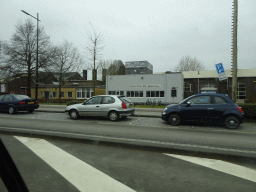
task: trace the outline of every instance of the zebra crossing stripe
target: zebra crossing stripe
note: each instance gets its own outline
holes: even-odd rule
[[[225,173],[235,176],[251,181],[256,182],[256,170],[237,165],[220,160],[210,159],[206,158],[202,158],[186,156],[163,153],[166,155],[183,160],[196,164],[219,171]]]
[[[48,164],[66,179],[76,187],[79,191],[84,192],[82,191],[101,192],[134,192],[134,190],[130,188],[100,171],[86,163],[73,156],[52,144],[42,139],[14,136],[17,139],[31,150]]]

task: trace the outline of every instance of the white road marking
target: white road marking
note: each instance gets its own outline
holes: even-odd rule
[[[196,164],[206,167],[225,173],[235,176],[251,181],[256,182],[256,170],[237,165],[220,160],[209,159],[207,158],[202,158],[186,156],[170,154],[163,153],[166,155],[173,157],[190,162]]]
[[[43,139],[30,138],[26,137],[15,136],[16,140],[17,139],[25,145],[37,155],[41,158],[66,179],[71,183],[80,191],[105,192],[130,192],[135,191],[116,180],[107,175],[84,162],[80,160]]]
[[[136,123],[138,121],[144,118],[142,117],[129,123],[130,124]]]

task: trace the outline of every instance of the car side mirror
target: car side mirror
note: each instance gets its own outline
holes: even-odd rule
[[[190,106],[191,104],[191,102],[189,100],[187,103],[187,106]]]

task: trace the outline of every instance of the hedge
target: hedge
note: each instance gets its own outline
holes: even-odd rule
[[[71,100],[73,101],[68,101],[67,104],[67,106],[75,104],[83,103],[85,101],[83,100]]]
[[[246,103],[248,104],[243,104],[239,103],[238,106],[242,107],[243,112],[245,113],[245,117],[247,118],[254,119],[256,120],[256,104],[250,104]]]

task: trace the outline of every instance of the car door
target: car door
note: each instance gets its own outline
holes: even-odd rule
[[[80,113],[83,116],[100,116],[100,108],[102,97],[103,96],[95,96],[97,97],[92,97],[92,98],[88,100],[81,106]]]
[[[4,111],[8,111],[8,109],[10,102],[12,99],[13,98],[9,95],[5,95],[5,96],[2,101],[2,110]]]
[[[101,116],[108,116],[108,114],[110,110],[110,109],[114,109],[115,107],[113,104],[115,103],[115,99],[113,97],[109,96],[104,96],[101,102],[100,109]]]
[[[3,111],[3,100],[5,96],[6,95],[1,95],[0,98],[0,111]]]
[[[182,105],[182,113],[181,111],[184,120],[187,121],[196,121],[209,120],[209,116],[208,113],[210,106],[211,108],[210,100],[210,96],[204,95],[202,96],[196,96],[188,100],[187,102],[190,102],[190,104]]]
[[[228,110],[228,105],[226,101],[222,97],[218,96],[213,96],[212,100],[212,104],[210,108],[209,109],[209,116],[210,120],[214,121],[218,121],[222,116],[223,113],[227,110]]]

